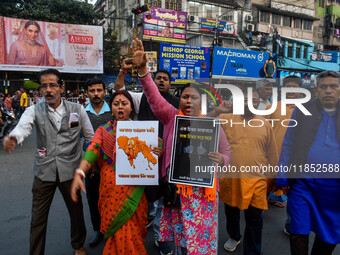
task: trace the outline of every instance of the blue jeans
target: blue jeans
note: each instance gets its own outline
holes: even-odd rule
[[[163,206],[163,198],[161,198],[155,202],[157,202],[155,218],[155,220],[153,225],[154,235],[155,240],[158,240],[159,238],[159,232],[160,224],[161,214]]]
[[[149,219],[153,219],[155,216],[156,211],[156,207],[154,202],[148,202],[148,207],[147,218]]]

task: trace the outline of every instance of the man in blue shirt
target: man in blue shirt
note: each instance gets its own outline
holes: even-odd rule
[[[111,109],[109,105],[103,100],[106,94],[105,84],[102,79],[98,78],[92,78],[86,82],[86,89],[90,102],[85,109],[88,116],[92,125],[94,131],[96,131],[98,127],[106,123],[112,119]],[[94,233],[89,243],[90,246],[94,246],[99,243],[103,236],[100,232],[100,215],[98,209],[99,189],[99,185],[100,179],[99,174],[97,170],[97,166],[93,166],[92,171],[87,175],[85,179],[86,191],[86,196],[87,196]]]
[[[311,255],[319,254],[328,255],[332,254],[336,246],[340,241],[340,178],[339,174],[340,160],[340,74],[333,71],[324,71],[317,76],[317,86],[314,91],[317,98],[303,105],[313,115],[305,115],[296,107],[291,117],[295,122],[291,122],[291,126],[297,122],[296,126],[287,128],[278,165],[289,168],[289,173],[280,173],[276,182],[276,186],[290,186],[288,205],[288,211],[291,215],[290,232],[291,255],[303,255],[308,254],[308,237],[312,230],[316,235]]]

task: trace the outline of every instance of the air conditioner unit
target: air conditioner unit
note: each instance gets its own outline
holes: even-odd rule
[[[253,20],[253,16],[251,15],[246,15],[245,17],[245,21],[248,22],[252,22]]]
[[[319,44],[317,45],[316,46],[316,50],[321,51],[323,51],[324,48],[323,45]]]
[[[199,23],[200,21],[198,16],[190,15],[187,16],[187,21],[190,22],[194,22]]]
[[[254,24],[247,24],[246,26],[246,30],[250,32],[254,32]]]

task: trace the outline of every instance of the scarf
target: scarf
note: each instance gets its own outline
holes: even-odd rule
[[[215,175],[215,179],[214,183],[213,188],[204,187],[204,196],[207,198],[208,202],[216,200],[216,181],[217,183],[216,176],[216,172]],[[188,185],[180,184],[176,184],[178,189],[177,192],[179,194],[187,198],[187,197],[192,195],[193,193],[193,191],[192,186]],[[183,113],[180,108],[178,115],[183,116],[185,115]],[[200,112],[198,117],[204,117]]]

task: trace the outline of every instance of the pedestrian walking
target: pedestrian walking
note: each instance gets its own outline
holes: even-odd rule
[[[220,182],[220,199],[225,203],[225,213],[227,220],[227,231],[229,235],[228,239],[224,244],[224,249],[230,252],[234,251],[240,243],[242,237],[240,229],[240,210],[244,210],[246,225],[243,240],[243,246],[244,254],[261,254],[263,221],[262,217],[263,211],[268,209],[267,196],[267,178],[271,176],[254,171],[244,172],[242,170],[248,167],[254,169],[255,165],[259,170],[262,166],[273,166],[277,165],[278,159],[274,134],[269,122],[262,117],[255,115],[250,111],[246,100],[251,96],[254,108],[257,109],[260,101],[258,92],[255,89],[251,95],[244,91],[244,106],[245,110],[243,115],[233,115],[232,113],[222,114],[217,117],[227,122],[222,127],[231,146],[232,156],[230,165],[236,169],[235,173],[223,173]],[[231,104],[227,109],[225,104],[212,112],[215,116],[220,112],[230,112],[232,108]],[[250,122],[255,123],[260,122],[265,125],[255,127],[248,124]],[[229,123],[244,123],[244,125],[233,125]]]

